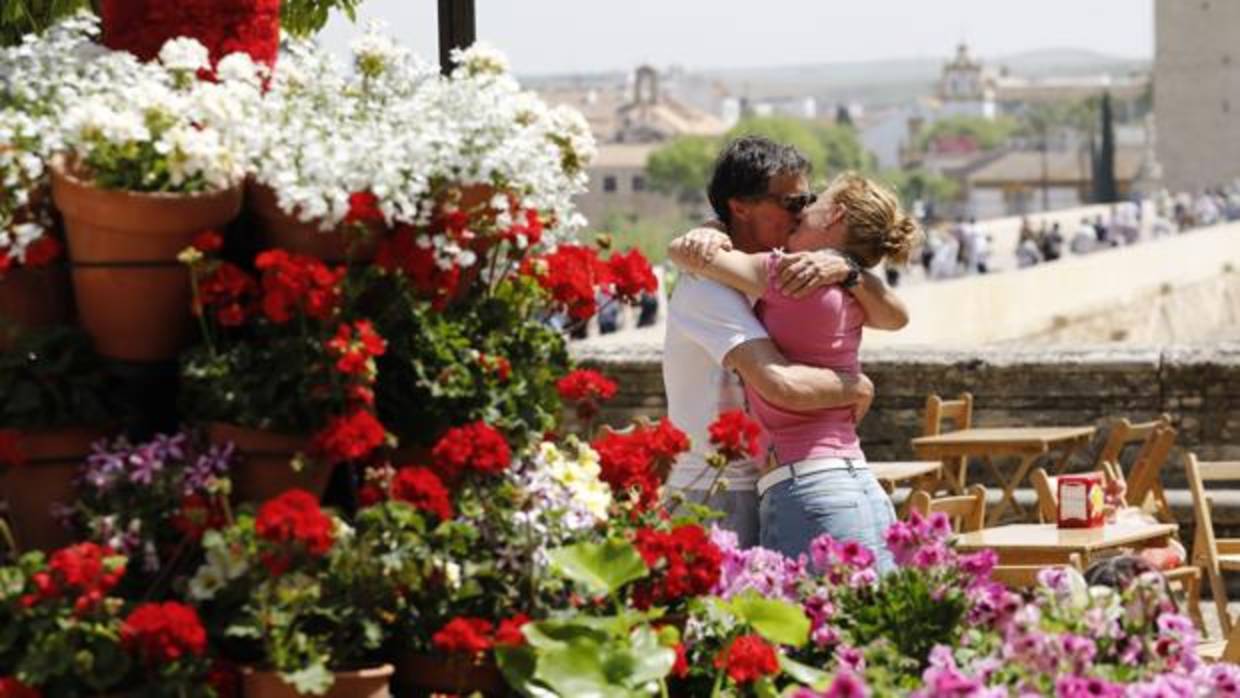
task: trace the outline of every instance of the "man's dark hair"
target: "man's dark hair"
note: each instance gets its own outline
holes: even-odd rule
[[[808,174],[811,170],[811,162],[794,147],[780,144],[762,136],[750,135],[732,140],[724,147],[716,161],[708,190],[708,198],[718,218],[726,224],[731,224],[728,203],[729,199],[759,196],[768,192],[770,178],[785,174]]]

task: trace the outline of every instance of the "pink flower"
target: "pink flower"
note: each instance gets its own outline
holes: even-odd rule
[[[873,565],[875,558],[873,552],[856,540],[848,540],[836,547],[836,553],[844,565],[854,567],[865,568]]]
[[[866,698],[870,695],[870,691],[863,680],[852,673],[842,672],[837,675],[823,696],[827,698]]]

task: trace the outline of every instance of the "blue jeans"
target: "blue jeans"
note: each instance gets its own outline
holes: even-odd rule
[[[808,553],[810,541],[826,533],[838,541],[856,540],[870,549],[875,554],[877,572],[884,574],[895,569],[894,560],[885,545],[885,531],[896,519],[894,508],[889,497],[863,462],[859,462],[860,467],[849,467],[793,477],[777,484],[763,493],[759,506],[761,545],[790,557]]]

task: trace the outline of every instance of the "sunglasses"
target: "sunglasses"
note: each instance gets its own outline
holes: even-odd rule
[[[803,192],[794,194],[780,195],[769,193],[764,194],[754,197],[755,201],[766,200],[771,200],[792,215],[798,215],[806,208],[812,204],[817,200],[818,195],[810,192]]]

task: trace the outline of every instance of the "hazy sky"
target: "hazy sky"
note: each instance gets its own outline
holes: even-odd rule
[[[1044,48],[1083,48],[1130,58],[1149,58],[1153,52],[1153,0],[746,0],[476,0],[479,36],[506,52],[518,73],[533,74],[628,69],[645,61],[660,67],[676,64],[689,68],[741,67],[919,57],[939,59],[949,56],[962,38],[984,58]],[[377,18],[388,22],[394,34],[427,58],[437,57],[437,2],[433,0],[365,0],[359,18]],[[328,45],[343,51],[356,28],[336,17],[324,34]]]

